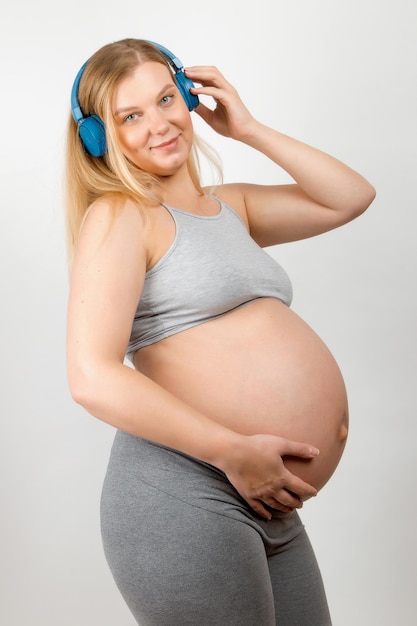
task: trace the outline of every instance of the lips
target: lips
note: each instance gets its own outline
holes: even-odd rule
[[[168,149],[175,146],[177,142],[178,138],[179,137],[175,137],[171,139],[150,148],[153,149]]]

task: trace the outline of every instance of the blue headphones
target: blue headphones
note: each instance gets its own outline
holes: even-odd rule
[[[72,115],[78,126],[79,135],[86,151],[95,157],[103,156],[107,151],[107,147],[105,125],[99,116],[93,115],[85,117],[79,104],[78,95],[80,81],[88,61],[80,69],[75,79],[71,93],[71,105]],[[181,61],[166,48],[154,42],[150,41],[148,43],[152,44],[163,53],[173,70],[176,84],[189,110],[192,111],[199,105],[199,97],[189,92],[194,87],[194,83],[185,75]]]

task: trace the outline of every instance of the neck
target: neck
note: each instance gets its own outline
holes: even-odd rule
[[[160,184],[160,191],[164,202],[168,204],[176,206],[177,205],[183,206],[191,202],[194,203],[204,197],[204,193],[201,193],[195,186],[187,171],[186,175],[166,177],[161,179]]]

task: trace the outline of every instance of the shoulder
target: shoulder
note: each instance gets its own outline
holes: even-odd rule
[[[239,183],[228,183],[204,189],[205,191],[217,197],[225,203],[237,213],[248,227],[248,220],[245,201],[245,184]]]
[[[147,227],[146,210],[130,199],[119,196],[106,196],[98,199],[91,204],[85,214],[81,227],[79,237],[79,241],[81,246],[87,239],[90,244],[96,242],[98,243],[104,239],[106,240],[115,241],[120,237],[129,240],[140,241],[144,241]]]
[[[86,212],[80,232],[87,228],[91,228],[92,223],[96,227],[100,225],[103,227],[108,227],[120,223],[122,224],[126,222],[144,229],[146,220],[145,210],[130,199],[121,196],[113,195],[99,198],[90,205]]]
[[[100,264],[115,263],[120,264],[132,262],[146,265],[147,251],[147,232],[148,228],[145,208],[130,200],[122,197],[109,196],[100,198],[91,204],[86,213],[81,227],[75,251],[75,258],[83,265],[100,260]]]

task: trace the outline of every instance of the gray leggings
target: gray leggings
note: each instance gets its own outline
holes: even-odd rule
[[[102,537],[106,558],[120,592],[140,626],[290,626],[329,626],[331,622],[321,577],[313,551],[297,512],[288,514],[275,511],[271,521],[264,520],[251,510],[222,472],[207,464],[168,448],[117,431],[103,488],[101,507]]]

